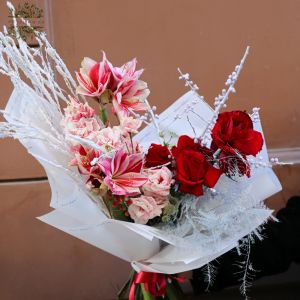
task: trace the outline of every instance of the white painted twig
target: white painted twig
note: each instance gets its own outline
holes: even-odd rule
[[[213,127],[217,119],[217,117],[219,113],[226,103],[230,94],[231,93],[235,91],[234,86],[240,73],[242,69],[246,59],[249,53],[250,48],[248,45],[246,49],[240,64],[236,67],[236,71],[233,78],[229,81],[228,79],[227,83],[230,85],[226,91],[223,96],[221,101],[219,101],[219,102],[215,108],[214,113],[210,121],[206,126],[203,132],[200,136],[200,140],[204,142],[205,144],[205,138],[209,138],[208,135],[210,136],[210,131]]]

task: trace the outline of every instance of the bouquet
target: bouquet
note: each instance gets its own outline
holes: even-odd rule
[[[208,285],[212,279],[215,268],[211,262],[219,256],[235,247],[246,260],[241,262],[241,290],[245,295],[253,271],[248,258],[251,245],[256,237],[261,240],[260,227],[271,217],[272,211],[264,206],[263,200],[281,190],[281,185],[270,167],[279,163],[277,159],[269,160],[260,122],[258,107],[249,114],[244,111],[220,111],[226,106],[229,95],[235,92],[234,87],[249,52],[248,46],[242,59],[228,78],[222,91],[215,99],[214,107],[209,106],[188,74],[183,74],[179,69],[179,79],[184,81],[189,90],[161,114],[156,114],[156,107],[150,105],[147,99],[150,92],[146,83],[140,79],[144,70],[137,70],[135,58],[118,68],[110,62],[103,51],[101,62],[84,57],[75,81],[63,61],[48,41],[44,33],[35,32],[39,48],[30,49],[20,36],[15,21],[15,38],[11,37],[5,29],[0,34],[0,72],[10,78],[14,86],[14,90],[3,113],[6,121],[0,124],[0,136],[17,138],[42,165],[47,174],[52,191],[51,206],[54,210],[38,219],[97,247],[130,262],[134,270],[129,280],[119,294],[119,299],[178,299],[180,295],[179,283],[185,279],[173,274],[206,266]],[[13,6],[8,4],[13,14]]]

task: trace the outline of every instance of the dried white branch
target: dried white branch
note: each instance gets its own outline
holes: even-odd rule
[[[60,100],[64,102],[69,102],[67,95],[70,94],[75,95],[76,84],[65,64],[55,50],[50,44],[47,39],[45,33],[39,33],[32,28],[27,20],[20,18],[23,23],[31,28],[39,45],[39,49],[30,48],[24,40],[20,36],[15,15],[15,10],[13,6],[10,2],[6,2],[12,13],[13,26],[15,33],[16,41],[9,35],[6,28],[0,34],[0,72],[10,77],[14,84],[14,85],[18,85],[22,80],[19,70],[28,78],[37,94],[52,104],[55,104],[56,109],[61,113]],[[57,73],[62,76],[68,90],[67,92],[57,84],[56,71],[57,69],[61,71]],[[51,66],[54,65],[54,70]]]

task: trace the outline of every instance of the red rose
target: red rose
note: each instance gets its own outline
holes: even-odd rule
[[[148,152],[145,156],[145,163],[144,167],[148,168],[163,165],[168,163],[171,162],[171,156],[170,151],[167,146],[165,146],[158,144],[151,144],[151,145],[148,150]]]
[[[241,176],[245,175],[250,178],[250,171],[251,173],[250,165],[245,156],[240,157],[236,156],[232,156],[228,155],[224,152],[222,152],[219,158],[219,166],[221,171],[227,175],[231,177],[235,175],[239,175]]]
[[[184,193],[192,194],[198,196],[203,195],[203,185],[207,186],[211,188],[214,187],[219,178],[221,174],[220,170],[213,167],[207,160],[205,156],[202,152],[209,151],[209,149],[202,147],[198,143],[194,143],[194,140],[187,136],[181,136],[178,141],[177,147],[172,147],[172,153],[176,160],[176,179],[180,182],[179,190]]]
[[[200,142],[196,142],[195,144],[195,140],[190,137],[186,135],[181,135],[178,140],[177,147],[174,146],[172,149],[172,155],[176,158],[177,155],[184,150],[194,150],[198,152],[201,152],[208,160],[212,161],[213,159],[213,152],[209,149],[200,145],[202,144]]]
[[[218,148],[224,151],[229,154],[236,154],[237,152],[243,155],[251,155],[256,156],[258,152],[262,149],[263,143],[263,139],[261,133],[257,131],[253,130],[253,123],[251,119],[247,113],[240,111],[234,111],[232,112],[226,112],[219,114],[217,121],[212,131],[213,147]]]

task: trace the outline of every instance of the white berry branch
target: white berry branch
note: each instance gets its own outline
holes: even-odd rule
[[[243,57],[240,63],[240,64],[235,67],[235,71],[230,74],[225,84],[229,88],[222,90],[222,94],[216,97],[215,100],[215,108],[213,116],[206,126],[203,132],[200,137],[200,141],[201,140],[203,145],[208,145],[210,141],[211,137],[210,136],[211,131],[214,126],[220,111],[225,105],[226,107],[226,103],[230,94],[235,92],[234,86],[241,71],[243,67],[245,61],[249,53],[250,46],[247,46]]]
[[[193,110],[194,106],[201,101],[205,102],[205,101],[204,97],[198,94],[199,87],[191,80],[190,81],[190,77],[189,73],[183,73],[180,68],[177,68],[178,71],[180,75],[179,78],[179,80],[184,80],[185,82],[185,86],[190,88],[190,90],[194,92],[197,97],[197,99],[193,99],[191,102],[186,105],[183,111],[183,113],[187,113],[191,112],[197,115],[200,119],[206,123],[208,122]],[[174,117],[176,121],[176,119],[180,119],[182,118],[182,114],[178,114]]]

